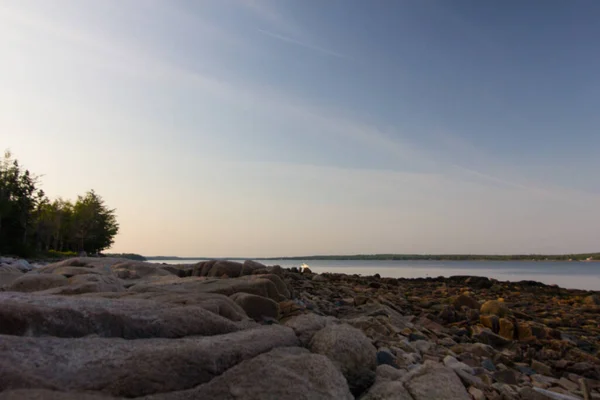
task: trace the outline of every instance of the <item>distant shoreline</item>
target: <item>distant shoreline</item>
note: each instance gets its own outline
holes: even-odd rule
[[[529,255],[433,255],[391,254],[357,255],[334,255],[330,256],[318,255],[309,256],[275,257],[198,257],[158,256],[145,256],[146,260],[150,261],[173,260],[197,260],[201,259],[206,260],[217,259],[240,260],[252,259],[269,260],[338,260],[342,261],[355,260],[409,261],[531,261],[535,262],[540,261],[560,261],[567,262],[571,261],[588,262],[600,261],[600,253],[583,253],[581,254],[549,255],[539,255],[535,254]]]

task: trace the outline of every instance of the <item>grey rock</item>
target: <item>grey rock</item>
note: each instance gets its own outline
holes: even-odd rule
[[[398,381],[386,381],[382,382],[376,382],[368,391],[364,396],[360,397],[361,400],[413,400],[413,398],[406,388],[404,386],[402,382]]]
[[[319,331],[329,324],[338,322],[335,318],[322,316],[312,313],[304,314],[297,316],[291,318],[285,322],[285,326],[292,328],[303,346],[307,348],[315,333]]]
[[[257,270],[266,269],[267,267],[263,264],[256,261],[251,260],[247,260],[243,263],[240,275],[242,276],[245,275],[251,275]]]
[[[377,359],[377,364],[380,365],[390,365],[390,366],[398,368],[398,366],[395,360],[395,356],[393,355],[389,349],[381,348],[377,351],[376,355]]]
[[[112,275],[92,274],[79,274],[68,278],[68,285],[48,289],[40,292],[41,294],[72,295],[97,292],[121,292],[126,290],[125,288],[119,279]]]
[[[0,330],[1,334],[35,336],[48,335],[60,337],[80,337],[93,334],[103,337],[122,337],[128,339],[156,337],[174,338],[192,335],[214,335],[237,331],[242,328],[231,321],[197,306],[189,306],[136,299],[119,300],[100,298],[44,295],[9,292],[1,292],[0,297]]]
[[[569,395],[562,394],[547,390],[535,387],[532,388],[526,387],[520,389],[519,392],[521,399],[528,400],[581,400],[581,398]]]
[[[12,262],[11,265],[17,268],[21,271],[24,272],[28,272],[32,270],[33,268],[30,263],[27,260],[21,259]]]
[[[511,341],[504,338],[494,333],[490,330],[486,328],[481,330],[478,334],[474,335],[474,339],[481,343],[489,345],[495,348],[502,348],[506,347],[511,344]]]
[[[515,372],[511,370],[507,369],[505,370],[497,371],[492,374],[493,378],[498,382],[514,385],[517,384],[517,381]]]
[[[235,293],[229,297],[244,310],[248,316],[260,322],[265,317],[276,319],[278,319],[280,311],[278,303],[268,298],[246,293]]]
[[[192,269],[192,276],[206,276],[212,267],[217,261],[218,260],[210,260],[208,261],[202,261],[194,265]]]
[[[452,369],[446,367],[441,364],[430,361],[426,361],[423,365],[409,372],[404,378],[405,385],[414,400],[428,400],[433,399],[456,400],[470,400],[470,396],[463,385],[459,378]]]
[[[586,305],[593,306],[600,306],[600,296],[595,294],[594,295],[590,295],[586,297],[583,299],[583,303]]]
[[[271,275],[253,275],[230,279],[209,279],[202,277],[170,278],[136,284],[128,290],[140,293],[144,292],[161,291],[205,293],[216,293],[228,296],[240,292],[248,293],[269,298],[275,301],[282,301],[286,299],[285,294],[280,293],[277,286],[272,282]],[[284,286],[286,285],[280,280]]]
[[[42,273],[54,273],[55,270],[65,266],[74,267],[83,267],[97,270],[99,273],[108,274],[112,274],[111,266],[121,263],[131,262],[131,260],[121,258],[99,257],[80,257],[76,258],[72,258],[54,263],[48,264],[38,269],[37,272]]]
[[[15,390],[9,390],[0,393],[0,400],[118,400],[114,397],[109,397],[97,394],[76,392],[67,392],[55,391],[44,389],[19,389]]]
[[[443,360],[444,365],[454,370],[462,370],[466,371],[470,374],[473,374],[473,368],[462,362],[458,361],[455,357],[448,355]]]
[[[141,279],[158,276],[174,276],[174,274],[156,264],[146,262],[134,261],[126,261],[111,265],[110,269],[118,278],[127,280],[136,279]]]
[[[173,291],[165,290],[167,291],[134,292],[130,291],[122,292],[94,293],[88,293],[81,295],[84,297],[101,297],[115,299],[137,299],[148,300],[181,306],[189,305],[194,306],[198,306],[233,321],[238,321],[247,320],[248,317],[243,309],[227,296],[218,293],[186,292]]]
[[[3,263],[0,267],[0,290],[7,286],[9,286],[17,279],[24,275],[19,269]]]
[[[454,371],[466,387],[472,386],[482,390],[488,389],[488,385],[485,383],[483,381],[480,377],[473,375],[467,371],[462,369],[454,369]]]
[[[146,400],[179,400],[214,399],[233,400],[237,399],[252,400],[272,399],[283,400],[350,400],[354,398],[349,391],[348,386],[344,377],[329,359],[321,355],[311,354],[306,349],[289,347],[275,349],[249,360],[244,361],[207,383],[190,390],[169,393],[147,397]]]
[[[11,282],[7,287],[7,291],[26,292],[33,292],[46,290],[48,289],[66,285],[70,282],[62,275],[58,275],[34,273],[26,273]]]
[[[217,336],[174,339],[142,339],[134,340],[94,338],[90,337],[74,339],[43,337],[36,338],[0,335],[0,391],[25,388],[56,389],[66,391],[95,391],[106,395],[132,397],[189,389],[209,381],[237,364],[278,347],[298,345],[298,341],[291,329],[276,325],[272,325]]]
[[[389,365],[384,364],[378,366],[376,370],[376,382],[391,381],[401,381],[406,374],[408,372],[404,369],[400,369],[393,367]]]
[[[310,350],[315,353],[324,355],[331,359],[344,375],[349,383],[351,392],[356,395],[361,393],[372,384],[375,376],[374,372],[376,368],[376,349],[362,331],[346,324],[330,324],[316,333],[313,337],[309,345]]]
[[[242,270],[242,264],[238,262],[221,260],[216,262],[208,272],[207,276],[212,277],[219,277],[226,276],[230,278],[234,278],[239,277]]]

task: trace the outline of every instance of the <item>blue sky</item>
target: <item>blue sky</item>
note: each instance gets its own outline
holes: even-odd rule
[[[600,187],[598,149],[600,145],[600,54],[598,50],[600,3],[593,1],[407,1],[385,2],[341,1],[111,1],[98,2],[25,0],[0,2],[0,147],[9,148],[29,168],[43,175],[44,189],[51,197],[73,197],[93,187],[117,212],[122,227],[113,250],[157,254],[220,256],[263,256],[384,252],[415,253],[550,253],[598,251],[600,232]]]

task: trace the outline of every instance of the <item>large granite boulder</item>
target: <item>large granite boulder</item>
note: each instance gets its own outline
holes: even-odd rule
[[[266,270],[267,268],[264,264],[251,260],[246,260],[243,264],[242,269],[240,275],[252,275],[255,271],[262,270]]]
[[[232,400],[238,399],[251,400],[273,399],[282,400],[349,400],[353,399],[343,375],[339,371],[327,358],[321,355],[312,354],[305,349],[293,347],[275,349],[243,362],[228,370],[220,376],[207,383],[190,390],[146,397],[146,400],[182,400],[209,399]]]
[[[326,317],[311,313],[295,316],[286,321],[284,325],[293,329],[299,339],[303,347],[308,347],[315,333],[319,331],[329,324],[336,323],[337,320],[333,317]]]
[[[406,388],[414,400],[428,400],[433,399],[456,400],[469,400],[471,399],[460,379],[453,370],[441,364],[430,361],[426,361],[421,366],[409,372],[403,379]]]
[[[53,288],[40,292],[41,294],[70,295],[74,295],[86,293],[101,292],[121,292],[126,290],[121,281],[113,275],[106,275],[91,273],[93,274],[77,274],[69,278],[68,279],[68,285]]]
[[[137,299],[128,299],[120,300],[101,298],[41,295],[9,292],[0,292],[0,330],[1,334],[36,336],[48,335],[60,337],[80,337],[88,335],[97,335],[103,337],[120,337],[129,339],[159,337],[172,338],[194,335],[214,335],[237,331],[241,327],[229,320],[197,306],[184,306],[176,304]]]
[[[9,285],[19,277],[23,276],[23,272],[17,267],[6,264],[0,264],[0,290]]]
[[[216,260],[209,260],[207,261],[203,261],[199,262],[193,266],[192,275],[193,276],[207,276],[208,273],[212,267],[218,261]]]
[[[324,355],[331,359],[344,375],[348,382],[352,393],[356,395],[361,393],[373,383],[375,377],[376,361],[376,349],[371,342],[362,331],[346,324],[329,324],[319,331],[315,333],[309,345],[310,350],[315,353]]]
[[[0,335],[0,391],[26,388],[71,391],[92,391],[114,396],[133,397],[189,389],[211,380],[237,364],[278,347],[297,346],[299,342],[291,329],[276,325],[270,325],[227,334],[208,337],[194,337],[178,339],[147,339],[129,340],[113,338],[109,339],[92,337],[73,339],[46,337],[28,337]]]
[[[216,293],[188,292],[167,291],[134,292],[130,291],[120,292],[88,293],[81,295],[87,297],[99,297],[115,299],[137,299],[148,300],[182,306],[188,305],[193,306],[198,306],[223,317],[233,321],[238,321],[247,320],[248,316],[242,308],[227,296]]]
[[[216,262],[208,272],[207,276],[212,277],[225,277],[234,278],[239,277],[242,270],[242,264],[238,262],[222,260]]]
[[[63,267],[83,267],[96,270],[100,273],[108,274],[112,274],[111,266],[121,263],[130,262],[131,260],[122,258],[100,257],[80,257],[76,258],[72,258],[49,264],[37,269],[38,272],[43,273],[54,273],[54,271]]]
[[[280,312],[278,303],[268,298],[251,294],[241,292],[239,293],[235,293],[229,297],[244,310],[248,316],[260,322],[265,317],[276,319],[278,319]]]
[[[202,293],[217,293],[229,296],[235,293],[242,292],[269,298],[275,301],[282,301],[286,299],[286,294],[280,292],[277,285],[273,282],[277,277],[274,275],[253,275],[230,279],[220,279],[200,277],[172,278],[140,283],[133,286],[128,290],[135,292],[164,291],[191,292]],[[279,280],[284,285],[283,281]]]
[[[133,279],[141,279],[158,276],[179,276],[172,273],[159,265],[147,262],[133,261],[125,261],[110,266],[111,271],[119,278],[128,280]]]
[[[18,389],[14,390],[11,390],[0,392],[0,400],[118,400],[117,398],[110,396],[110,397],[98,394],[75,392],[66,392],[43,389]]]
[[[36,292],[67,285],[69,284],[68,279],[61,275],[46,274],[33,272],[35,273],[26,273],[11,282],[6,288],[8,291],[23,292]]]

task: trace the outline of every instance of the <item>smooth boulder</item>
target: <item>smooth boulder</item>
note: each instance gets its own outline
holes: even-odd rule
[[[242,270],[242,264],[238,262],[230,261],[217,261],[208,272],[207,276],[212,277],[223,277],[234,278],[239,277]]]
[[[433,399],[456,400],[470,400],[471,398],[467,392],[460,379],[453,370],[438,363],[431,361],[425,361],[425,363],[407,374],[403,379],[406,388],[414,400],[429,400]]]
[[[377,366],[376,359],[376,349],[362,331],[346,324],[331,324],[315,333],[309,345],[310,350],[314,353],[325,355],[337,366],[347,379],[351,390],[354,395],[360,394],[372,384],[375,376],[374,372]]]
[[[242,276],[245,275],[251,275],[256,271],[265,269],[266,271],[267,267],[265,265],[256,261],[250,260],[246,260],[243,264],[240,275]]]
[[[173,338],[194,335],[214,335],[237,331],[241,329],[236,323],[197,306],[189,306],[136,299],[117,300],[102,298],[43,295],[8,292],[0,292],[0,333],[11,335],[74,337],[97,335],[101,337],[118,337],[130,339],[158,337]]]
[[[497,300],[489,300],[482,304],[479,312],[483,315],[494,315],[500,317],[504,317],[509,315],[509,310],[505,303]]]
[[[284,325],[293,329],[303,347],[308,347],[315,333],[319,331],[329,324],[334,323],[337,321],[333,316],[326,317],[311,313],[295,316],[286,321]]]
[[[68,392],[56,391],[45,389],[19,389],[15,390],[11,390],[0,392],[0,400],[118,400],[117,398],[105,396],[97,394],[76,392]]]
[[[268,298],[246,293],[236,293],[229,297],[244,310],[249,317],[259,321],[263,320],[264,317],[278,319],[280,312],[278,303]]]
[[[297,346],[298,341],[291,329],[276,325],[272,325],[217,336],[174,339],[145,339],[131,340],[88,337],[75,339],[44,337],[37,338],[0,335],[0,391],[12,389],[30,388],[51,389],[66,391],[91,391],[114,396],[133,397],[189,389],[209,381],[241,362],[278,347]]]
[[[7,287],[7,291],[24,292],[36,292],[67,285],[69,284],[68,279],[62,275],[58,275],[37,273],[26,273],[11,282]]]
[[[146,397],[146,400],[184,400],[207,399],[234,400],[238,399],[251,400],[273,399],[282,400],[350,400],[354,399],[343,376],[330,360],[322,355],[312,354],[305,349],[293,347],[275,349],[243,362],[225,372],[220,376],[207,383],[190,390]]]
[[[243,292],[269,298],[275,301],[284,301],[287,297],[279,291],[278,287],[273,282],[273,278],[260,275],[253,275],[238,278],[226,279],[220,279],[200,277],[173,278],[139,283],[129,288],[130,291],[140,293],[144,292],[161,291],[205,293],[216,293],[230,296],[235,293]]]

